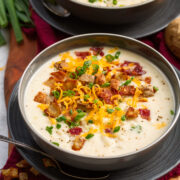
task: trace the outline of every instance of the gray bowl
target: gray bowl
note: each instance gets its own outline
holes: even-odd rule
[[[147,0],[146,2],[139,4],[131,6],[121,7],[99,7],[95,6],[90,3],[89,5],[87,4],[81,3],[76,0],[56,0],[57,2],[58,3],[68,10],[73,14],[78,17],[85,20],[91,21],[96,23],[109,24],[117,24],[128,23],[144,21],[145,20],[149,17],[153,16],[156,11],[161,10],[167,2],[169,0]]]
[[[20,81],[18,93],[18,100],[21,112],[25,122],[29,128],[29,130],[37,144],[45,151],[53,156],[60,161],[69,165],[84,169],[95,170],[114,170],[132,166],[140,163],[153,156],[160,149],[163,142],[164,142],[175,125],[178,119],[180,112],[179,106],[180,104],[180,82],[178,78],[177,74],[171,64],[159,53],[150,47],[143,43],[134,39],[128,37],[112,34],[105,34],[88,34],[76,36],[60,41],[52,45],[44,50],[33,59],[26,69]],[[164,72],[169,80],[172,86],[175,99],[175,114],[174,118],[172,122],[165,133],[155,141],[149,145],[135,152],[134,152],[119,156],[107,157],[101,158],[89,156],[82,155],[78,155],[74,152],[70,152],[70,151],[59,148],[48,141],[39,134],[32,126],[28,120],[25,113],[24,104],[24,96],[27,85],[30,79],[35,72],[45,63],[52,57],[60,53],[60,52],[67,51],[74,48],[82,47],[85,46],[110,46],[117,47],[129,50],[138,54],[146,58]]]

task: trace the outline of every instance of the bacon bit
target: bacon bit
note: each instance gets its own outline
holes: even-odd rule
[[[54,78],[56,82],[64,82],[66,78],[66,73],[62,71],[59,71],[55,72],[51,73],[51,74]]]
[[[104,56],[104,52],[101,50],[105,49],[101,47],[91,47],[90,50],[93,51],[93,55],[98,56],[96,55]]]
[[[77,84],[77,80],[71,79],[67,79],[63,84],[62,89],[66,91],[67,90],[73,90],[71,89],[76,88]]]
[[[106,79],[104,74],[100,74],[96,75],[96,81],[95,79],[96,84],[102,85],[103,84],[106,82]]]
[[[147,77],[146,76],[145,81],[147,84],[151,84],[151,77]]]
[[[110,87],[113,89],[118,90],[119,88],[119,80],[115,79],[111,79],[110,83]]]
[[[47,87],[53,88],[56,81],[55,80],[53,77],[51,77],[46,81],[45,80],[44,85],[49,86]]]
[[[52,104],[51,102],[49,106],[45,111],[44,109],[45,114],[53,118],[55,118],[59,116],[61,112],[60,105],[59,106],[56,102],[52,102]]]
[[[25,168],[30,166],[26,160],[22,160],[17,163],[16,164],[17,167],[20,168]]]
[[[8,168],[10,169],[5,169],[1,170],[3,176],[5,177],[18,178],[18,168]]]
[[[37,92],[39,93],[34,97],[34,101],[40,103],[44,104],[48,104],[49,102],[47,94],[41,92]]]
[[[146,109],[139,109],[140,114],[142,119],[151,120],[150,117],[150,110]]]
[[[84,74],[80,76],[79,80],[85,82],[89,82],[94,83],[95,76],[87,74]]]
[[[47,158],[43,158],[42,160],[45,167],[56,167],[56,166],[52,160]]]
[[[110,88],[101,88],[100,93],[97,95],[105,101],[105,103],[110,104],[114,103],[113,102],[111,99],[112,95],[113,95]]]
[[[107,128],[105,129],[105,133],[111,133],[111,129]]]
[[[75,55],[83,59],[87,58],[86,57],[86,56],[90,56],[92,54],[88,51],[84,51],[86,52],[75,52]]]
[[[69,129],[69,131],[68,132],[73,135],[80,135],[82,131],[82,128],[78,127],[76,127]]]
[[[138,102],[148,102],[148,99],[146,98],[139,98]]]
[[[19,180],[28,180],[28,174],[24,172],[20,172],[22,173],[19,173]]]
[[[134,96],[136,89],[134,86],[122,86],[124,87],[120,87],[119,94],[123,96]]]
[[[142,75],[146,73],[143,69],[141,65],[140,67],[140,64],[136,62],[132,62],[126,61],[122,64],[121,63],[122,70],[121,68],[121,72],[124,72],[124,74],[132,76],[137,76]],[[128,67],[131,63],[132,65],[132,67],[129,67],[128,69]]]
[[[79,136],[76,136],[76,137],[73,144],[72,149],[76,151],[77,151],[81,150],[85,142],[85,139]]]
[[[62,61],[58,62],[57,61],[54,65],[54,67],[58,70],[68,67],[68,63],[65,62],[65,60]]]
[[[154,91],[152,86],[141,86],[140,89],[142,92],[142,96],[145,97],[150,97],[154,96]]]
[[[139,117],[138,116],[138,111],[133,108],[134,107],[129,107],[125,115],[127,119],[131,119]]]

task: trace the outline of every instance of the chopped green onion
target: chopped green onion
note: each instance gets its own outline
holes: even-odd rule
[[[97,56],[92,56],[92,60],[95,61],[97,61],[98,60]]]
[[[111,85],[109,84],[111,83],[107,82],[102,85],[100,86],[103,87],[107,87]]]
[[[89,97],[90,99],[90,95],[89,94],[85,94],[87,95],[84,95],[84,100],[87,101],[88,99]]]
[[[153,86],[154,91],[157,92],[159,89],[155,86]]]
[[[174,111],[172,110],[170,110],[170,114],[173,115],[174,115]]]
[[[59,143],[55,142],[53,142],[51,143],[57,146],[59,146]]]
[[[70,97],[75,95],[75,92],[71,90],[66,90],[68,91],[63,91],[63,97],[69,96]]]
[[[84,138],[88,139],[92,138],[94,135],[95,134],[89,134]]]
[[[61,124],[57,124],[56,127],[58,129],[60,129],[61,128]]]
[[[78,113],[74,119],[76,121],[78,121],[86,115],[87,114],[83,112],[79,112],[81,113]]]
[[[80,77],[82,75],[86,72],[86,68],[82,67],[80,67],[80,66],[76,68],[77,73]]]
[[[56,121],[59,122],[66,121],[68,119],[66,117],[62,115],[63,116],[59,116],[61,117],[56,118]]]
[[[93,120],[88,120],[89,125],[90,124],[93,124]]]
[[[68,112],[72,115],[73,114],[73,110],[72,109]]]
[[[70,73],[69,77],[73,79],[78,79],[78,76],[76,72],[70,72]]]
[[[95,64],[93,64],[93,71],[92,75],[94,75],[98,72],[99,68],[99,65]]]
[[[91,3],[93,3],[97,1],[98,0],[87,0]]]
[[[117,5],[117,0],[113,0],[113,5]]]
[[[53,134],[52,133],[53,126],[48,126],[47,125],[46,130],[49,134]]]
[[[126,116],[124,114],[121,118],[122,121],[125,121],[126,120]]]
[[[98,99],[96,99],[92,102],[95,104],[99,103],[98,102]]]
[[[110,115],[111,114],[115,111],[113,109],[109,109],[108,107],[107,111]]]
[[[92,61],[90,60],[86,61],[85,61],[83,66],[85,69],[89,67],[92,63]]]
[[[91,82],[90,82],[88,86],[89,86],[89,87],[91,90],[94,84]]]
[[[120,126],[116,126],[113,131],[113,133],[117,133],[120,129]]]
[[[122,108],[116,107],[114,108],[118,111],[122,110],[120,109]]]
[[[132,126],[130,130],[133,131],[131,130],[136,130],[137,133],[141,133],[142,131],[142,126],[138,125],[136,126]]]
[[[131,77],[130,79],[124,82],[121,86],[126,86],[130,84],[134,78],[135,77]]]
[[[56,99],[59,99],[60,95],[59,91],[52,91],[53,94]]]
[[[78,109],[76,110],[78,113],[83,112],[81,109]]]
[[[117,51],[115,54],[115,59],[118,59],[121,53],[119,52],[121,51]],[[117,4],[117,0],[116,0],[116,2]]]
[[[109,54],[105,56],[106,60],[109,62],[110,62],[114,61],[114,57],[110,54]]]

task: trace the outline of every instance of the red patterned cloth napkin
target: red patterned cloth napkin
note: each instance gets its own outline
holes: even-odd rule
[[[29,29],[23,29],[25,33],[29,36],[37,36],[38,42],[38,52],[39,52],[50,45],[61,39],[68,37],[68,35],[58,31],[54,29],[44,21],[33,11],[32,14],[32,18],[34,22],[35,26],[35,28]],[[149,45],[154,48],[167,58],[169,62],[170,62],[179,69],[180,69],[180,63],[177,58],[175,58],[167,48],[164,41],[164,32],[162,31],[156,34],[140,39],[143,42]],[[15,148],[14,148],[4,168],[5,169],[12,167],[16,167],[16,163],[23,159],[22,158]],[[173,177],[180,175],[180,165],[177,166],[177,167],[167,174],[158,180],[167,180]],[[39,180],[48,180],[47,178],[42,175],[35,176],[27,170],[28,176],[29,176],[29,180],[34,180],[38,179]],[[1,175],[0,180],[4,179]],[[21,171],[21,169],[18,170]]]

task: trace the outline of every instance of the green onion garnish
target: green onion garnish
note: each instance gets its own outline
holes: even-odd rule
[[[69,96],[70,97],[75,95],[75,92],[71,90],[66,90],[68,91],[63,91],[63,97]]]
[[[52,133],[53,126],[48,126],[47,125],[46,130],[49,134],[53,134]]]
[[[59,146],[59,143],[55,142],[53,142],[51,143],[57,146]]]
[[[120,126],[116,126],[113,131],[113,133],[115,133],[119,131],[120,130]]]
[[[124,114],[121,118],[122,121],[125,121],[126,120],[126,116]]]
[[[111,114],[115,111],[113,109],[109,109],[108,107],[107,111],[110,115]]]
[[[174,111],[172,110],[170,110],[170,114],[173,115],[174,115]]]
[[[114,59],[114,57],[110,54],[106,55],[105,57],[108,62],[112,62]]]
[[[92,138],[94,135],[95,134],[89,134],[84,138],[88,139]]]
[[[100,86],[103,87],[107,87],[111,85],[109,84],[111,83],[107,82],[102,85]]]
[[[68,119],[66,117],[62,115],[63,116],[59,116],[61,117],[56,118],[56,121],[59,122],[66,121]]]
[[[61,124],[57,124],[56,127],[58,129],[60,129],[61,128]]]
[[[53,96],[57,99],[59,99],[60,94],[59,91],[52,91]]]
[[[88,120],[89,125],[90,124],[93,124],[93,120]]]
[[[126,86],[130,84],[134,78],[135,77],[131,77],[130,79],[124,82],[121,86]]]

